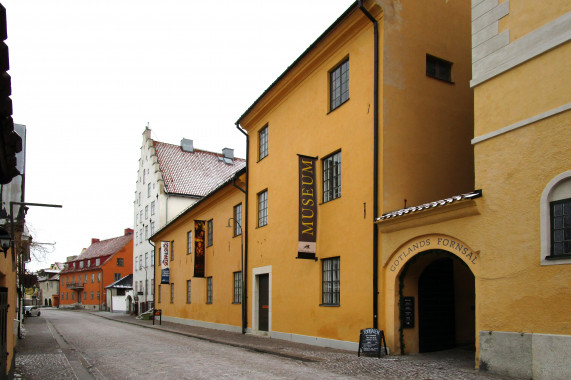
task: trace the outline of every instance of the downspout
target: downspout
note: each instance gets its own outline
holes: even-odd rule
[[[379,71],[378,24],[377,20],[367,11],[363,5],[363,0],[358,0],[358,7],[373,24],[374,32],[374,135],[373,144],[374,142],[373,163],[373,220],[376,220],[378,213],[378,194],[379,180],[378,176],[379,156],[378,142],[379,138],[379,126],[378,122],[379,118]],[[378,254],[379,256],[378,243],[379,238],[378,227],[373,222],[373,327],[378,329]]]
[[[151,239],[149,237],[148,241],[153,247],[153,263],[152,267],[153,271],[153,287],[152,294],[153,310],[155,307],[155,292],[154,288],[156,285],[156,270],[155,266],[157,261],[156,260],[156,248]]]
[[[246,136],[246,180],[245,191],[240,188],[245,194],[245,209],[243,229],[242,233],[245,235],[244,244],[244,263],[243,265],[244,269],[243,273],[242,306],[242,333],[245,334],[247,327],[247,293],[248,265],[247,267],[248,259],[248,215],[249,211],[248,204],[249,172],[249,168],[248,164],[249,160],[249,136],[247,132],[239,126],[239,122],[234,123],[238,130]]]

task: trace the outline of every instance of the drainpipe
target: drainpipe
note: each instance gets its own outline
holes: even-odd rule
[[[155,309],[155,293],[154,288],[156,285],[156,269],[155,267],[157,261],[154,259],[156,258],[155,243],[154,245],[152,241],[149,237],[148,241],[153,247],[153,256],[152,261],[155,265],[152,265],[153,273],[153,286],[152,295],[153,309]]]
[[[247,132],[239,126],[239,122],[234,123],[238,130],[246,136],[246,182],[244,194],[245,194],[245,213],[242,233],[245,235],[244,248],[244,269],[242,274],[243,276],[242,303],[242,333],[244,334],[247,329],[247,293],[248,265],[247,267],[248,259],[248,216],[249,212],[248,203],[249,174],[249,168],[248,164],[249,160],[249,136]]]
[[[364,8],[362,0],[358,0],[358,4],[359,8],[369,20],[373,23],[374,33],[374,123],[374,137],[373,141],[374,145],[373,160],[374,167],[373,180],[373,221],[376,220],[378,213],[378,194],[379,180],[378,176],[379,156],[378,142],[379,138],[379,127],[378,123],[379,117],[379,61],[378,38],[378,21]],[[378,254],[378,239],[379,241],[378,227],[373,222],[373,327],[378,329]]]

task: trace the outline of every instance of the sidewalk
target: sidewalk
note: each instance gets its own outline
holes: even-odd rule
[[[268,354],[291,359],[322,367],[340,374],[345,374],[351,377],[395,379],[476,379],[481,380],[508,379],[508,377],[480,371],[474,368],[474,352],[466,350],[460,348],[432,353],[400,356],[384,356],[380,359],[375,357],[357,356],[357,352],[352,352],[297,343],[248,334],[242,334],[163,321],[161,326],[156,320],[154,326],[152,320],[141,320],[123,313],[99,312],[88,312],[94,315],[119,322],[137,325],[148,328],[179,334],[214,343],[228,345],[256,352]]]

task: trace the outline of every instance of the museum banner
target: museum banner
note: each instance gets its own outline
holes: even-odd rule
[[[205,246],[204,242],[205,230],[205,221],[195,220],[194,223],[194,249],[195,253],[194,268],[194,277],[205,277]]]
[[[313,157],[298,155],[299,161],[299,220],[298,259],[311,259],[315,260],[316,246],[317,209],[315,175],[316,169],[317,157]]]
[[[160,250],[161,273],[161,284],[169,284],[170,271],[169,266],[169,261],[170,241],[161,241]]]

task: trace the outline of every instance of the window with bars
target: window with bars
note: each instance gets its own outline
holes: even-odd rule
[[[323,159],[322,163],[323,169],[323,203],[339,198],[341,195],[341,153],[340,151]]]
[[[334,110],[344,103],[349,99],[349,59],[347,59],[334,69],[330,73],[330,112]]]
[[[265,190],[258,194],[258,227],[260,227],[264,226],[268,224],[268,192],[269,191]]]
[[[234,303],[241,303],[242,301],[242,273],[243,272],[239,271],[233,273],[234,281]]]
[[[242,204],[237,204],[239,205],[234,206],[234,236],[238,236],[242,234],[241,224],[242,220]],[[235,222],[238,221],[238,223]]]
[[[207,246],[212,246],[213,244],[213,221],[211,218],[207,223]]]
[[[340,257],[325,259],[322,262],[322,304],[327,305],[340,306]]]
[[[550,202],[551,216],[551,256],[554,257],[571,255],[571,198]]]
[[[452,63],[428,54],[426,56],[426,75],[433,78],[449,82],[452,82],[451,70],[452,68]]]
[[[211,277],[207,277],[207,292],[206,303],[208,304],[212,304],[213,300],[213,278]]]
[[[268,125],[267,125],[260,130],[258,135],[259,139],[259,160],[261,160],[268,155]]]
[[[187,280],[186,295],[186,301],[187,303],[191,303],[191,280]]]
[[[170,303],[174,303],[174,283],[171,283],[170,286]]]

